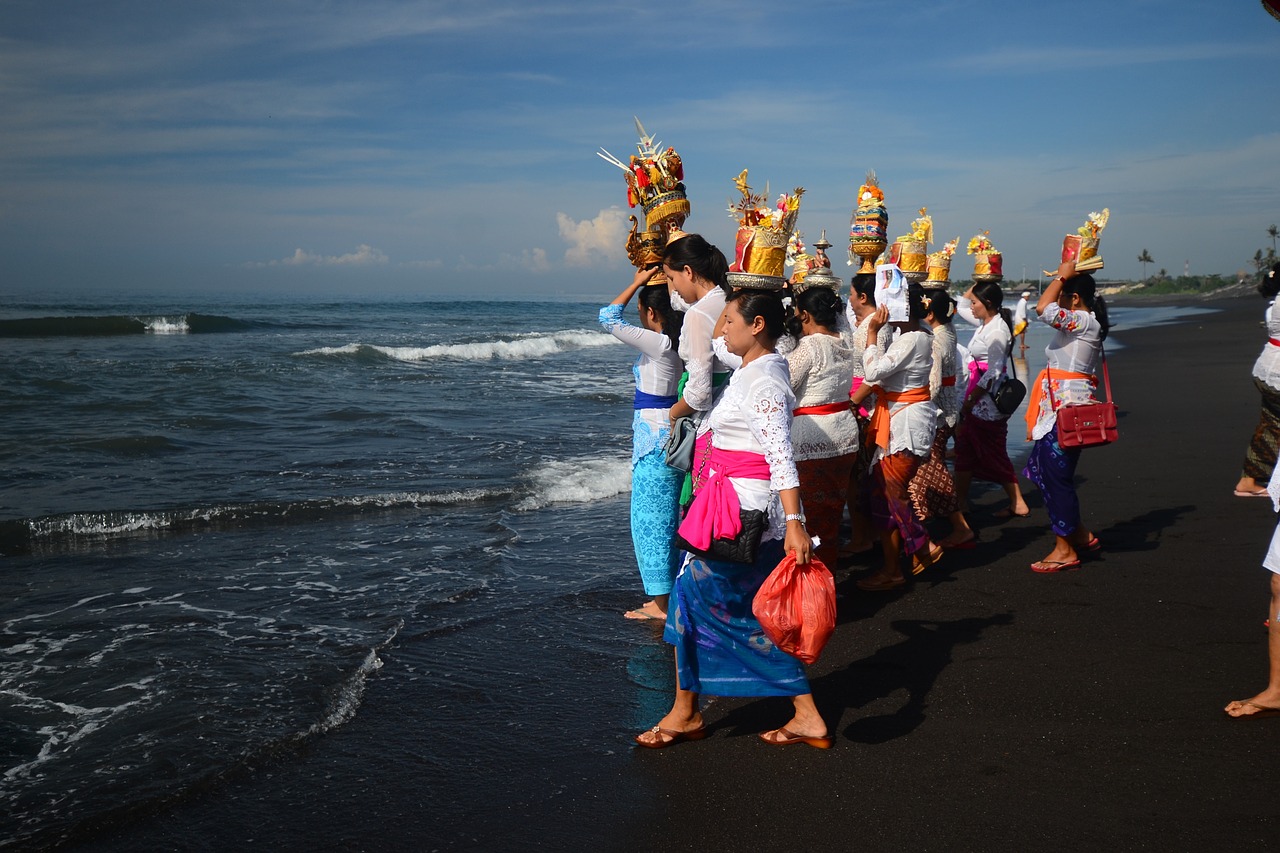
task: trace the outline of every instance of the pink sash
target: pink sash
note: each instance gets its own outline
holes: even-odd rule
[[[710,460],[711,472],[690,506],[678,532],[690,544],[700,550],[707,550],[713,538],[735,538],[741,530],[740,505],[736,492],[728,478],[733,477],[768,480],[770,475],[768,462],[763,454],[744,451],[723,450],[712,446]]]
[[[969,365],[969,377],[964,397],[965,401],[969,399],[982,376],[988,369],[988,363],[974,360]]]

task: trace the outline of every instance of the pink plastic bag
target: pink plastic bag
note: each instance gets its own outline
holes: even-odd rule
[[[796,565],[794,554],[788,553],[765,581],[753,599],[752,611],[771,641],[783,651],[808,664],[816,660],[834,630],[836,622],[836,594],[833,574],[816,558],[806,565]]]

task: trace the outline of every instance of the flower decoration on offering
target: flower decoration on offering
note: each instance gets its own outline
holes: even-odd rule
[[[910,234],[897,238],[891,246],[889,260],[898,267],[909,281],[917,282],[925,280],[927,272],[927,245],[933,241],[933,230],[932,219],[927,214],[927,208],[921,208],[917,219],[913,220]]]
[[[985,231],[970,240],[967,246],[967,253],[975,256],[973,280],[977,282],[997,282],[1003,279],[1002,263],[1003,259],[1001,253],[997,250],[989,239],[989,232]]]
[[[635,117],[635,126],[640,138],[637,147],[639,154],[631,156],[626,164],[603,148],[596,154],[624,171],[629,208],[640,205],[645,215],[646,228],[642,236],[637,234],[636,217],[630,217],[633,227],[627,243],[627,252],[633,264],[640,268],[662,262],[661,250],[674,232],[678,232],[690,212],[690,206],[683,182],[683,165],[680,157],[671,146],[663,150],[662,145],[646,132],[639,120]],[[650,284],[666,284],[665,276],[660,271],[650,280]],[[650,247],[657,244],[658,254],[656,258],[646,248],[643,252],[640,246]]]
[[[802,275],[800,261],[796,265],[796,270],[792,278],[791,289],[794,294],[798,294],[813,287],[826,287],[837,291],[842,283],[841,279],[834,275],[826,251],[832,244],[827,240],[824,228],[819,240],[814,243],[815,255],[803,262],[808,266]]]
[[[763,289],[781,289],[785,284],[783,273],[788,248],[798,215],[803,188],[796,188],[791,195],[782,194],[774,206],[767,206],[768,189],[762,194],[754,193],[747,183],[748,172],[744,169],[734,182],[742,198],[736,202],[730,202],[729,213],[739,224],[736,236],[734,260],[729,269],[729,282],[733,287]]]
[[[849,257],[848,264],[853,266],[855,257],[863,259],[858,273],[874,273],[873,261],[886,249],[888,216],[884,203],[884,197],[874,170],[868,170],[864,184],[859,187],[854,211],[850,222]]]
[[[1085,272],[1104,268],[1103,258],[1098,254],[1101,233],[1105,228],[1109,219],[1109,209],[1105,208],[1101,213],[1091,212],[1088,216],[1084,225],[1077,229],[1077,233],[1065,235],[1061,257],[1062,262],[1075,261],[1077,272]],[[1050,275],[1054,273],[1045,272]]]
[[[958,237],[946,243],[939,251],[931,253],[927,256],[927,268],[928,274],[926,283],[934,283],[945,284],[949,282],[949,273],[951,262],[958,244]]]

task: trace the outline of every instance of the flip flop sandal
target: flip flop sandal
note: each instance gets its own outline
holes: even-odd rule
[[[785,746],[799,744],[804,744],[820,749],[830,749],[833,745],[834,740],[831,736],[817,737],[797,735],[783,727],[778,729],[761,733],[758,737],[764,742],[773,746]]]
[[[1069,561],[1055,561],[1045,560],[1032,563],[1030,567],[1034,572],[1041,573],[1054,573],[1074,570],[1080,568],[1081,564],[1080,559]]]
[[[633,738],[639,746],[652,749],[661,749],[685,741],[696,741],[705,738],[708,732],[705,725],[697,729],[689,731],[682,731],[666,729],[656,725],[650,729]],[[656,737],[652,740],[643,740],[642,737],[647,734],[652,734]]]

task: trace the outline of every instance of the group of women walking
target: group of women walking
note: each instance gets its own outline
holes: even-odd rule
[[[631,531],[648,602],[626,615],[664,620],[664,638],[675,647],[677,687],[671,710],[635,742],[655,749],[706,736],[698,696],[791,696],[795,712],[786,724],[759,736],[770,745],[832,746],[826,725],[816,709],[801,662],[771,643],[751,611],[754,594],[786,553],[805,565],[814,556],[833,568],[838,558],[840,528],[847,505],[855,552],[880,543],[884,564],[856,584],[868,593],[895,590],[954,548],[973,547],[978,537],[963,515],[970,480],[986,479],[1005,488],[1012,516],[1029,513],[1005,448],[1008,418],[991,399],[1008,374],[1012,329],[997,286],[976,288],[957,301],[945,291],[908,287],[908,320],[890,322],[887,308],[875,305],[873,276],[855,276],[847,307],[831,287],[794,285],[787,306],[780,291],[732,289],[724,255],[698,234],[676,234],[668,244],[662,269],[669,285],[648,285],[655,270],[643,270],[599,316],[604,328],[636,350]],[[1077,567],[1080,553],[1099,546],[1081,522],[1072,478],[1077,457],[1057,446],[1053,408],[1092,396],[1106,317],[1092,279],[1065,263],[1035,309],[1056,331],[1047,352],[1052,369],[1027,421],[1037,443],[1025,473],[1044,492],[1056,539],[1054,549],[1032,569],[1051,572]],[[681,416],[697,423],[692,471],[687,475],[665,465],[664,439]],[[760,536],[753,556],[728,558],[714,545],[753,537]],[[960,347],[951,325],[955,312],[978,327],[966,351]],[[622,320],[622,308],[639,292],[640,327]],[[924,523],[934,517],[948,520],[948,535],[934,542]],[[954,479],[944,461],[953,435],[956,447]]]

